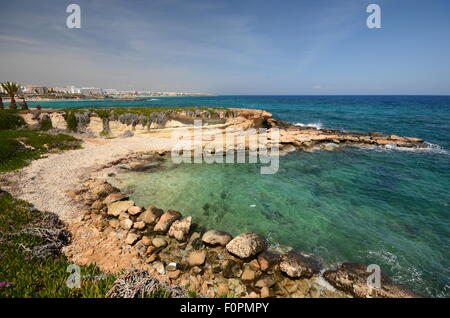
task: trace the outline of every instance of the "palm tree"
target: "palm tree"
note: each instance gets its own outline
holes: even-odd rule
[[[10,97],[10,104],[9,108],[12,109],[17,109],[16,103],[15,100],[15,95],[16,95],[19,88],[19,86],[17,83],[13,82],[4,82],[6,83],[1,83],[1,85],[3,89]]]
[[[21,97],[22,101],[21,108],[22,110],[26,110],[30,109],[28,107],[27,101],[26,103],[25,97],[23,94]]]
[[[3,100],[2,101],[2,97],[0,94],[0,109],[4,109]]]

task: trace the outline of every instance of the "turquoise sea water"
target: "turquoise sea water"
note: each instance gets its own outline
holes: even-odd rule
[[[281,158],[279,172],[274,175],[260,175],[258,165],[242,164],[187,164],[177,165],[167,162],[162,170],[151,173],[127,173],[118,176],[115,182],[130,193],[132,198],[140,205],[154,204],[161,207],[178,209],[185,215],[193,215],[197,222],[209,228],[226,230],[236,235],[245,231],[256,231],[268,236],[272,244],[284,244],[319,255],[327,265],[347,261],[378,264],[396,281],[407,285],[420,295],[436,297],[450,297],[450,97],[427,96],[214,96],[199,97],[157,98],[153,101],[81,102],[40,102],[44,107],[93,106],[208,106],[241,107],[264,109],[273,113],[274,117],[296,123],[344,130],[373,131],[424,138],[430,144],[427,150],[416,151],[375,148],[343,148],[333,152],[319,151],[311,153],[295,152]]]

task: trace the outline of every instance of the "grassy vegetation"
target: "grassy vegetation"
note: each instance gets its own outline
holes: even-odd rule
[[[159,112],[160,113],[171,111],[179,112],[188,110],[192,111],[199,110],[205,110],[214,113],[214,110],[224,110],[228,112],[232,112],[232,110],[224,108],[214,107],[103,107],[101,108],[70,108],[65,110],[67,115],[73,112],[82,112],[90,111],[94,112],[101,118],[106,118],[111,116],[115,116],[126,113],[131,114],[142,115],[148,117],[153,113]]]
[[[4,110],[0,110],[0,130],[11,129],[15,129],[24,125],[25,125],[25,122],[22,117],[21,117],[17,115],[18,111],[16,110],[2,109]]]
[[[42,258],[35,257],[28,250],[46,243],[44,238],[30,234],[25,230],[31,228],[41,228],[46,226],[44,213],[34,210],[31,205],[24,201],[15,199],[5,192],[0,192],[0,257],[1,261],[0,272],[0,297],[103,297],[110,288],[116,277],[112,275],[102,275],[101,271],[94,265],[81,268],[81,281],[81,289],[67,287],[66,282],[70,274],[66,269],[71,263],[63,256],[49,256]],[[96,277],[100,279],[91,279]]]
[[[72,136],[62,134],[54,135],[32,130],[0,130],[0,172],[6,172],[21,168],[27,165],[31,160],[40,158],[44,153],[80,148],[80,141]]]
[[[47,117],[45,118],[43,118],[40,123],[40,130],[47,131],[53,128],[51,119]]]

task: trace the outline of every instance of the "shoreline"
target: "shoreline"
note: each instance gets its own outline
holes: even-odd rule
[[[142,155],[167,153],[173,146],[173,140],[168,137],[169,128],[163,128],[150,133],[124,138],[107,139],[101,138],[84,138],[83,148],[56,154],[50,154],[45,158],[34,161],[28,166],[18,171],[2,175],[2,187],[16,197],[31,202],[38,210],[54,212],[68,225],[72,233],[80,232],[79,236],[74,235],[76,243],[77,238],[92,233],[98,236],[100,243],[104,241],[93,223],[104,224],[102,217],[94,220],[89,226],[85,224],[84,215],[81,211],[86,211],[87,204],[66,195],[91,178],[98,179],[104,178],[121,163],[131,164],[142,159]],[[373,136],[361,134],[357,135],[341,134],[333,130],[318,130],[293,126],[273,119],[263,113],[258,113],[258,116],[237,117],[231,120],[236,127],[248,127],[260,122],[260,116],[285,129],[280,141],[290,147],[289,151],[310,149],[314,144],[301,145],[297,135],[302,135],[306,132],[316,138],[319,145],[326,144],[329,140],[340,144],[339,138],[358,138],[354,140],[358,143],[361,139],[377,145],[377,141],[386,142],[386,139],[377,133]],[[95,250],[84,248],[70,255],[76,260],[78,254],[89,253],[93,254],[83,257],[97,257]],[[409,144],[420,143],[419,139],[410,140],[395,136],[396,140],[388,137],[391,142],[404,142]],[[119,246],[123,246],[127,238],[122,234],[121,238],[115,241]],[[249,261],[240,267],[242,271],[251,265]],[[71,245],[76,250],[76,244],[80,249],[84,244],[75,243]],[[362,280],[358,273],[354,280]],[[256,266],[254,262],[252,271],[257,272]],[[224,255],[223,247],[219,254]],[[327,137],[320,137],[322,132]],[[315,279],[322,276],[315,275]]]

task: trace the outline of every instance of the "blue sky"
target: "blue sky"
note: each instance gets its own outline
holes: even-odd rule
[[[143,89],[158,91],[186,91],[225,94],[450,94],[450,0],[421,1],[411,0],[311,0],[307,1],[207,0],[160,0],[134,1],[100,0],[90,1],[78,0],[66,1],[56,0],[26,1],[16,0],[0,4],[0,81],[13,80],[26,84],[95,86],[104,88]],[[66,28],[66,5],[77,2],[81,7],[82,29]],[[382,29],[368,29],[366,7],[371,3],[379,4],[382,11]]]

